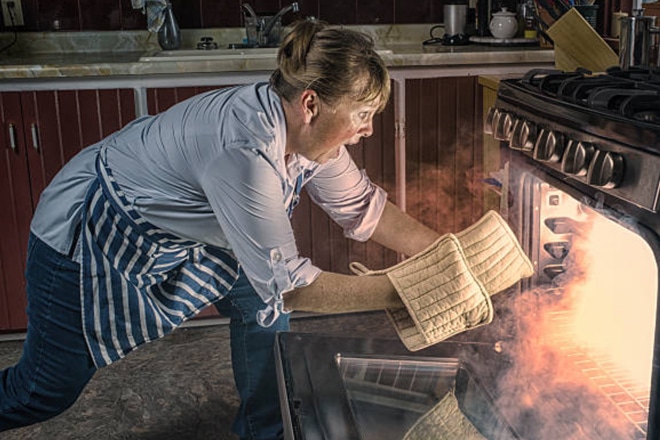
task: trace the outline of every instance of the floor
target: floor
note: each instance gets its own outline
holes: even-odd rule
[[[98,371],[75,405],[63,414],[47,422],[0,434],[1,440],[92,440],[157,440],[238,439],[231,432],[230,426],[239,403],[233,382],[229,345],[229,328],[225,325],[182,328],[162,339],[142,347],[123,360]],[[348,315],[313,317],[303,317],[292,320],[291,331],[354,336],[396,338],[396,334],[383,311]],[[0,369],[15,363],[20,358],[22,341],[0,342]]]

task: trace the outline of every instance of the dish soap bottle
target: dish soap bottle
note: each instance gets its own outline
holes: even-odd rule
[[[538,37],[537,24],[537,19],[535,6],[533,0],[527,0],[525,4],[523,19],[524,19],[524,27],[523,38],[528,39],[535,39]]]
[[[181,44],[181,33],[177,22],[172,10],[171,4],[168,2],[166,9],[164,11],[164,20],[163,24],[158,32],[158,40],[159,44],[163,50],[176,50],[180,48]]]

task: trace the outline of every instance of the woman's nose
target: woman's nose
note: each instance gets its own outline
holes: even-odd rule
[[[362,137],[368,137],[372,135],[373,133],[373,122],[371,119],[360,129],[360,133]]]

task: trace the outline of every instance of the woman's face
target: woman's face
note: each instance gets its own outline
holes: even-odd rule
[[[357,144],[361,138],[369,136],[373,133],[373,118],[379,106],[379,102],[365,103],[357,103],[348,99],[340,101],[336,106],[331,107],[319,100],[318,113],[309,126],[309,141],[303,145],[298,153],[310,160],[320,163],[324,163],[338,156],[340,148],[344,145]]]

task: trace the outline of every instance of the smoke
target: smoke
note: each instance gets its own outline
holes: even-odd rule
[[[415,218],[440,233],[455,232],[460,231],[476,221],[482,213],[482,196],[484,184],[481,180],[482,173],[475,168],[464,170],[459,173],[451,164],[443,165],[424,163],[415,163],[412,169],[407,170],[406,197],[407,212]]]
[[[616,385],[616,381],[601,369],[592,352],[580,344],[580,340],[573,334],[572,312],[581,296],[580,288],[589,280],[589,271],[585,264],[590,261],[587,247],[574,246],[565,262],[566,272],[555,279],[555,289],[540,288],[523,292],[508,302],[509,312],[515,319],[515,338],[506,342],[507,354],[510,358],[510,368],[501,375],[497,385],[499,396],[496,403],[511,424],[522,431],[518,433],[522,438],[533,440],[580,439],[635,439],[634,427],[605,395],[604,389]]]

